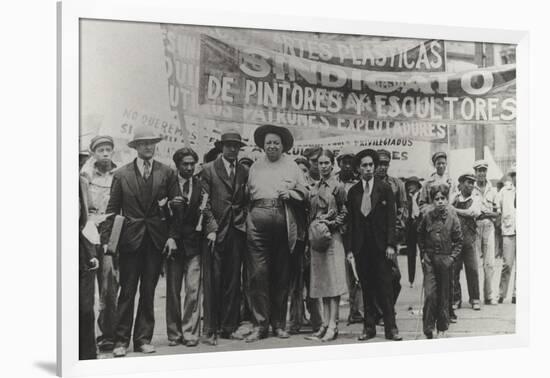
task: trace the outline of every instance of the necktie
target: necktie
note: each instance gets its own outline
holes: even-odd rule
[[[190,180],[186,180],[183,185],[182,189],[182,193],[185,198],[188,198],[190,185]]]
[[[230,165],[230,173],[229,177],[232,184],[232,185],[234,184],[235,172],[235,167],[234,162],[231,162]]]
[[[362,214],[366,217],[368,216],[371,210],[371,200],[369,190],[369,185],[367,180],[365,187],[361,203],[361,207],[360,209]]]
[[[418,218],[420,214],[420,210],[418,205],[417,200],[419,194],[419,190],[418,192],[414,193],[411,200],[412,202],[412,218],[414,219]]]
[[[143,176],[144,180],[147,180],[149,178],[151,169],[151,164],[149,160],[144,160],[143,165]]]

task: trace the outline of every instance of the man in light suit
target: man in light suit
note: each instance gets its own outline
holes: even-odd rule
[[[125,218],[118,244],[118,251],[108,251],[107,246],[113,224],[113,217],[108,218],[102,225],[102,243],[107,254],[118,253],[120,277],[120,292],[117,305],[114,347],[113,353],[115,357],[125,356],[130,340],[134,318],[134,304],[138,286],[140,290],[139,301],[133,335],[134,350],[144,353],[156,352],[151,343],[154,327],[154,296],[162,265],[162,251],[168,237],[168,229],[158,202],[167,198],[173,187],[177,183],[174,171],[167,166],[153,159],[157,143],[162,139],[146,128],[137,128],[133,139],[128,143],[129,147],[136,149],[138,155],[136,159],[116,171],[113,178],[110,197],[106,213],[121,214]]]
[[[402,339],[398,332],[395,319],[392,282],[392,260],[396,258],[396,251],[395,230],[396,216],[395,197],[389,184],[374,175],[379,163],[378,154],[374,150],[366,149],[359,152],[355,158],[355,163],[358,168],[361,180],[348,190],[347,207],[349,212],[350,232],[349,236],[351,249],[356,265],[363,293],[363,299],[365,311],[363,333],[358,340],[363,341],[375,337],[376,333],[376,313],[375,302],[379,304],[383,313],[385,332],[385,337],[390,340],[398,341]]]
[[[221,140],[215,143],[216,147],[223,152],[213,161],[204,165],[200,175],[203,189],[210,197],[204,214],[212,221],[213,226],[207,236],[209,251],[205,254],[204,269],[204,321],[205,343],[212,345],[217,345],[218,332],[222,338],[235,339],[243,339],[242,335],[238,334],[241,291],[241,267],[243,254],[246,247],[246,201],[245,190],[248,177],[248,170],[237,161],[238,154],[241,147],[245,146],[239,133],[235,131],[228,131],[221,135]]]

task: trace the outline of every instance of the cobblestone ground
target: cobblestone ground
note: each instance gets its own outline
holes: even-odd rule
[[[193,348],[180,345],[170,348],[166,335],[165,310],[165,280],[161,277],[156,291],[155,310],[156,325],[153,340],[157,353],[147,356],[192,353],[197,353],[290,347],[319,345],[356,343],[356,337],[362,332],[362,324],[347,325],[346,321],[349,311],[347,297],[342,297],[340,309],[339,334],[338,339],[327,344],[304,339],[312,330],[305,326],[300,334],[293,335],[288,339],[279,339],[272,337],[253,343],[245,343],[244,341],[219,339],[216,347],[200,344]],[[462,273],[461,280],[463,295],[463,307],[457,310],[458,322],[451,325],[447,336],[451,338],[460,337],[507,334],[514,333],[515,329],[515,305],[511,304],[509,296],[501,305],[482,305],[481,311],[474,311],[467,305],[468,297],[464,273]],[[423,338],[420,310],[421,306],[420,299],[422,283],[422,270],[418,262],[416,280],[412,288],[408,284],[406,256],[398,256],[399,264],[401,268],[402,278],[401,282],[402,290],[396,305],[397,324],[404,341]],[[498,290],[502,260],[498,258],[494,281],[494,287]],[[384,337],[383,327],[377,327],[378,336],[367,342],[387,342]],[[129,349],[127,357],[144,356]],[[250,323],[243,323],[239,331],[245,331],[251,327]],[[101,353],[98,358],[111,358],[113,354],[107,353]],[[481,278],[483,273],[481,268]]]

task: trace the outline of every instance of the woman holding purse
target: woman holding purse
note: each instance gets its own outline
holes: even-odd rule
[[[345,206],[346,194],[344,187],[332,173],[334,162],[334,156],[330,150],[323,150],[318,160],[320,175],[320,181],[313,186],[310,199],[310,218],[311,272],[310,294],[311,298],[322,298],[323,304],[323,324],[319,331],[307,338],[313,340],[330,341],[336,339],[338,334],[337,323],[338,307],[341,295],[347,292],[345,261],[345,253],[342,238],[342,234],[347,211]]]

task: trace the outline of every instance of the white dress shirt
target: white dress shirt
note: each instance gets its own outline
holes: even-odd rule
[[[369,187],[369,195],[373,194],[372,193],[374,181],[374,176],[368,181]],[[366,180],[362,179],[361,179],[363,187],[363,190],[365,190],[366,182]]]
[[[225,159],[226,158],[222,156],[222,160],[228,176],[229,178],[231,175],[231,165],[232,163]],[[237,163],[233,162],[233,171],[235,175],[236,173],[236,164]]]
[[[187,195],[187,198],[190,199],[192,194],[193,186],[193,178],[186,179],[184,178],[178,173],[178,179],[179,185],[182,195],[184,195],[184,190],[183,190],[185,182],[188,181],[189,181],[189,191]]]
[[[143,178],[144,168],[144,160],[138,157],[137,158],[137,168]],[[150,174],[151,174],[153,166],[153,159],[149,159],[150,165]]]

